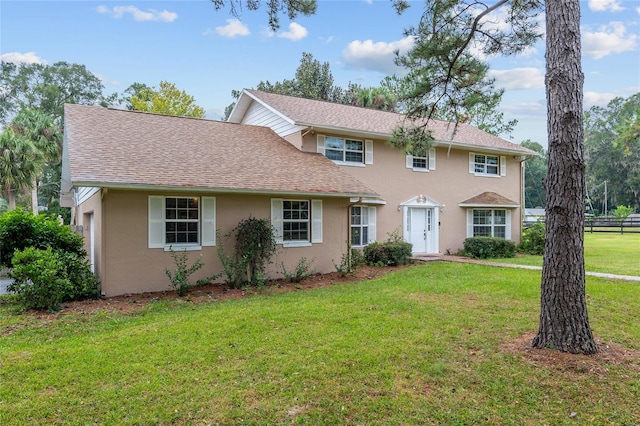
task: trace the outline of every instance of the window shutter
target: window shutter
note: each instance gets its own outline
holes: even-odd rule
[[[325,155],[325,136],[323,135],[317,135],[317,153],[322,153],[320,154]]]
[[[507,167],[506,160],[506,156],[500,156],[500,175],[502,176],[506,176],[506,165]]]
[[[511,210],[506,210],[505,219],[506,224],[505,229],[505,239],[507,240],[511,240]]]
[[[216,246],[216,224],[215,220],[216,212],[216,197],[202,197],[201,202],[202,205],[201,210],[202,235],[201,246]]]
[[[469,153],[469,173],[475,173],[475,154],[473,153]]]
[[[429,156],[428,161],[429,159],[429,164],[428,166],[429,170],[435,170],[436,168],[436,149],[434,148],[430,148],[428,154]]]
[[[468,209],[467,212],[467,238],[473,237],[473,209]]]
[[[322,200],[312,200],[311,203],[312,209],[311,213],[312,217],[311,232],[312,239],[311,240],[312,243],[322,243],[323,237],[323,233],[322,204]]]
[[[271,224],[274,228],[276,233],[276,243],[281,244],[283,243],[283,199],[271,199]]]
[[[373,141],[371,140],[365,140],[365,164],[373,164]]]
[[[413,156],[409,154],[407,154],[406,157],[406,168],[408,168],[412,169],[413,167]]]
[[[368,227],[369,225],[368,234],[368,239],[369,239],[368,243],[372,243],[376,241],[376,211],[377,213],[376,207],[369,207],[369,218]]]
[[[164,240],[163,236],[164,232],[164,197],[160,196],[148,196],[148,248],[164,248]]]

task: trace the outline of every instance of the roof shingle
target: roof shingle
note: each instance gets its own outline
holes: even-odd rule
[[[169,116],[88,106],[66,104],[65,109],[65,145],[68,152],[68,167],[72,185],[79,186],[190,188],[206,190],[272,193],[295,193],[358,196],[377,196],[374,191],[352,177],[322,155],[302,152],[267,128],[201,119]]]

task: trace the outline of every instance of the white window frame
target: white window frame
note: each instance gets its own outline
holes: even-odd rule
[[[467,210],[467,237],[484,236],[488,236],[496,238],[503,238],[507,240],[511,240],[511,210],[503,208],[483,207],[477,207],[475,208],[471,208]],[[476,211],[490,211],[490,223],[482,224],[476,224],[474,220]],[[476,235],[476,227],[485,227],[490,228],[490,235]],[[496,212],[504,212],[504,223],[496,223]],[[504,236],[496,236],[496,228],[504,228]]]
[[[371,207],[363,205],[356,205],[350,207],[350,233],[351,243],[353,247],[363,247],[375,241],[376,241],[376,214],[377,212],[376,207]],[[353,238],[353,233],[354,229],[360,229],[360,236],[362,236],[364,227],[367,229],[367,241],[363,243],[362,237],[358,244],[354,243]],[[354,209],[360,209],[360,213],[359,217],[361,218],[360,223],[354,225]]]
[[[216,201],[215,197],[171,196],[162,196],[150,195],[148,198],[148,248],[162,248],[166,251],[173,250],[201,250],[203,246],[216,246],[216,240],[215,239]],[[198,219],[167,219],[166,199],[198,199]],[[168,222],[183,223],[198,223],[198,241],[190,243],[182,243],[166,242],[166,226]]]
[[[276,232],[276,243],[281,244],[285,247],[308,247],[315,243],[322,243],[323,221],[322,200],[294,199],[271,199],[271,223]],[[300,222],[300,219],[293,220],[284,218],[284,202],[307,202],[309,207],[308,217],[305,221],[308,225],[309,238],[304,240],[284,240],[284,224],[288,222]]]
[[[362,167],[373,164],[373,140],[364,139],[364,140],[352,138],[348,138],[333,136],[317,135],[317,152],[329,158],[327,155],[327,151],[342,151],[342,159],[340,160],[330,158],[333,162],[339,165],[355,166]],[[362,154],[362,161],[349,161],[345,159],[348,152],[357,152]],[[327,139],[334,139],[342,141],[342,149],[331,148],[327,148]],[[362,150],[351,150],[347,149],[347,141],[360,142],[362,143]]]
[[[416,172],[428,172],[436,169],[436,148],[429,148],[426,157],[420,156],[416,156],[409,154],[406,155],[405,162],[406,168],[411,169]],[[416,165],[416,160],[425,162],[423,167]]]
[[[469,152],[469,173],[476,175],[474,176],[495,177],[501,177],[506,176],[506,156]],[[497,164],[488,164],[488,158],[495,158]],[[488,167],[495,167],[496,171],[495,173],[486,172]],[[475,157],[484,157],[484,162],[477,162]]]

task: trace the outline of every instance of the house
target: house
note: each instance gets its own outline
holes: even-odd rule
[[[269,127],[301,152],[319,153],[332,160],[339,168],[378,193],[377,197],[353,197],[350,215],[351,241],[355,247],[386,239],[388,234],[395,233],[411,243],[415,254],[427,255],[459,252],[466,237],[491,236],[509,239],[519,243],[523,211],[524,162],[536,153],[528,149],[465,124],[454,125],[443,120],[430,123],[435,141],[426,156],[412,156],[387,144],[394,128],[403,122],[404,116],[395,113],[282,95],[253,90],[243,90],[227,121]]]
[[[377,198],[379,194],[323,155],[300,150],[266,127],[77,105],[65,105],[62,189],[61,204],[72,208],[72,221],[84,235],[86,248],[93,269],[101,280],[101,291],[105,296],[167,290],[170,285],[164,269],[174,267],[171,250],[189,250],[189,265],[201,254],[205,266],[191,278],[198,279],[220,272],[222,268],[216,250],[223,242],[221,237],[234,229],[240,221],[249,217],[268,218],[277,230],[280,248],[269,273],[276,276],[281,263],[291,272],[303,256],[312,261],[319,272],[332,271],[346,249],[350,231],[348,213],[353,200]],[[225,243],[231,248],[233,239]]]

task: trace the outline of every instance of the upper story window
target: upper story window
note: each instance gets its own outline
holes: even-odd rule
[[[321,153],[338,164],[348,165],[363,166],[366,164],[373,164],[373,140],[363,140],[348,138],[343,138],[331,136],[317,135],[317,152]]]
[[[426,172],[436,169],[436,148],[431,148],[416,155],[406,155],[406,167],[412,169],[415,171]]]
[[[158,248],[199,249],[203,246],[215,246],[215,197],[180,197],[148,196],[148,248]]]
[[[502,176],[506,176],[506,156],[501,156],[473,153],[469,153],[469,173],[481,176],[493,176],[497,177]]]

